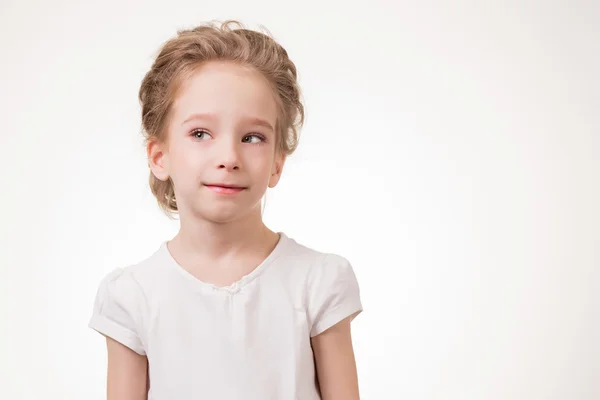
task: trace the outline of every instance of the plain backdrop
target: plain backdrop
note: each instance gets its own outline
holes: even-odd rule
[[[1,242],[0,251],[0,399],[104,399],[106,358],[104,338],[86,327],[100,279],[112,269],[140,261],[179,228],[160,212],[148,188],[137,91],[159,45],[180,30],[208,20],[239,19],[252,28],[266,27],[287,50],[298,67],[308,115],[298,151],[288,162],[280,185],[267,194],[266,224],[320,250],[339,253],[351,260],[359,280],[365,310],[353,324],[362,399],[469,400],[590,400],[600,398],[600,27],[599,1],[370,1],[366,2],[318,1],[7,1],[0,2]]]

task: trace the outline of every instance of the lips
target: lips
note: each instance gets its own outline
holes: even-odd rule
[[[205,184],[205,186],[210,187],[217,187],[231,189],[245,189],[245,187],[239,185],[229,184],[219,183],[215,183],[213,184]]]
[[[224,195],[230,195],[239,193],[246,189],[245,187],[237,185],[228,184],[220,183],[215,184],[204,184],[208,189],[216,193]]]

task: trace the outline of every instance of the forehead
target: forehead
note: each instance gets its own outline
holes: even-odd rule
[[[189,116],[196,113],[207,113],[214,114],[222,118],[235,119],[248,117],[266,119],[274,125],[277,117],[277,109],[274,92],[262,74],[254,69],[229,62],[213,61],[202,65],[184,80],[173,105],[173,121],[180,123]]]

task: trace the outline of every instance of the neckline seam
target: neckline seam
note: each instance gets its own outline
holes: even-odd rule
[[[226,286],[219,286],[215,284],[201,280],[181,266],[175,259],[170,252],[167,245],[169,241],[163,241],[161,245],[163,251],[163,255],[170,266],[170,269],[177,269],[180,276],[193,285],[195,290],[208,290],[214,293],[220,293],[232,295],[237,293],[257,278],[273,264],[273,262],[281,256],[281,252],[285,244],[285,239],[287,238],[283,232],[278,232],[280,237],[276,245],[263,261],[250,272],[231,284]]]

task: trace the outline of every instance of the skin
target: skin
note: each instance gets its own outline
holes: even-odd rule
[[[267,189],[275,187],[279,181],[286,157],[277,151],[277,136],[274,129],[277,119],[277,109],[273,91],[261,74],[249,68],[227,62],[211,61],[200,66],[181,89],[172,108],[167,138],[164,142],[154,140],[148,143],[147,152],[150,168],[157,179],[173,181],[180,219],[180,231],[168,244],[169,251],[182,267],[202,281],[224,286],[235,282],[258,266],[274,248],[279,238],[277,233],[266,227],[262,220],[261,200]],[[356,366],[352,344],[350,317],[312,339],[320,389],[324,400],[350,400],[359,398]],[[148,362],[146,356],[141,356],[112,339],[107,338],[108,358],[108,400],[147,400],[148,374]],[[224,195],[216,192],[207,185],[217,183],[242,186],[244,190],[234,195]]]

